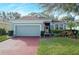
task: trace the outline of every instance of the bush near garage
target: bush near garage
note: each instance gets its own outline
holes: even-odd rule
[[[41,37],[45,37],[44,36],[45,31],[41,31]]]
[[[8,39],[7,36],[6,30],[2,28],[0,28],[0,42],[4,41]]]
[[[0,35],[6,35],[6,30],[1,28],[0,29]]]
[[[11,31],[8,31],[8,36],[13,36],[13,30],[9,30]]]

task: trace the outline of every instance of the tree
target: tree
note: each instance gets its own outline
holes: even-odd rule
[[[54,19],[54,16],[47,14],[43,12],[42,12],[39,14],[46,18]]]
[[[7,20],[18,19],[21,17],[21,14],[20,14],[16,12],[4,12],[4,10],[1,14],[2,17],[0,18],[4,20],[3,21]]]
[[[68,16],[64,16],[63,15],[62,20],[68,21],[66,22],[70,21],[74,21],[74,17],[70,16],[72,15],[66,15]]]
[[[17,12],[15,12],[14,11],[13,16],[15,19],[19,19],[21,16],[22,15]]]
[[[76,28],[76,22],[74,22],[74,18],[70,15],[62,17],[62,21],[63,20],[67,21],[67,26],[71,31],[75,26]]]
[[[6,18],[6,14],[3,10],[2,15],[3,15],[2,18],[3,16],[3,20],[4,22]]]
[[[46,18],[51,18],[51,19],[55,16],[50,16],[47,14],[43,12],[38,13],[32,12],[27,15],[32,16],[34,16]]]
[[[27,15],[32,16],[39,15],[39,13],[33,12],[32,12]]]
[[[44,10],[44,12],[47,12],[49,14],[55,10],[55,11],[60,9],[65,10],[63,11],[70,13],[68,12],[73,12],[77,14],[79,14],[79,4],[77,3],[42,3],[40,4],[41,6]]]
[[[76,27],[76,23],[74,21],[70,21],[67,23],[67,27],[71,30],[75,28],[73,27]]]

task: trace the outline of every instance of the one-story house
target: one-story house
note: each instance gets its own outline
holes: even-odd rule
[[[55,30],[56,29],[65,29],[66,27],[66,22],[62,21],[52,21],[52,19],[39,18],[41,19],[37,18],[33,19],[34,18],[30,19],[29,18],[27,19],[28,18],[24,19],[14,20],[10,21],[11,25],[11,29],[9,30],[13,30],[13,36],[41,36],[41,31],[45,31],[50,32],[51,29]]]
[[[63,30],[67,29],[67,22],[66,21],[62,21],[54,20],[48,18],[33,16],[25,16],[21,18],[16,20],[12,20],[11,19],[10,24],[11,25],[10,30],[14,31],[13,32],[13,36],[41,36],[41,32],[43,31],[47,33],[50,33],[52,29],[53,30]],[[79,22],[79,21],[76,21],[77,25]],[[76,28],[77,29],[79,29],[78,25]]]

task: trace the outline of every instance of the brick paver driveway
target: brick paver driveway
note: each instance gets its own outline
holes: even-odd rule
[[[38,44],[39,46],[39,39],[41,38],[37,37],[15,37],[17,38],[10,39],[6,41],[0,43],[0,55],[33,55],[37,54]]]

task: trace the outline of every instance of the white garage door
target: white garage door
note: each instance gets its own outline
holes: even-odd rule
[[[15,36],[40,36],[40,25],[17,25],[15,28]]]

